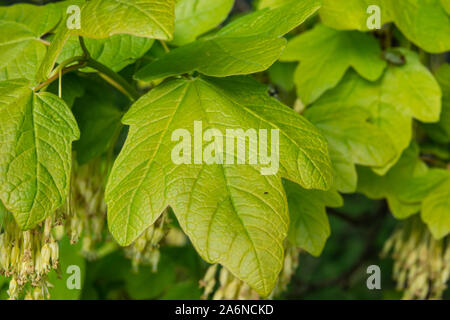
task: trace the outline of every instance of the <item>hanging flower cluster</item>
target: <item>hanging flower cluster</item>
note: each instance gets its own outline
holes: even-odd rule
[[[446,284],[450,276],[450,237],[446,237],[438,240],[434,239],[425,224],[423,224],[419,218],[412,218],[407,220],[397,229],[386,243],[383,252],[384,256],[390,254],[394,261],[394,267],[393,271],[398,290],[403,290],[404,294],[403,299],[440,299],[447,286]]]
[[[260,298],[257,292],[252,289],[245,283],[232,274],[224,267],[220,267],[218,283],[218,287],[212,296],[212,299],[217,300],[256,300]],[[200,286],[204,288],[203,299],[208,299],[216,287],[217,282],[216,275],[219,267],[216,263],[215,265],[210,266],[206,273],[204,278],[200,282]]]
[[[68,209],[62,214],[64,218],[66,231],[72,243],[77,243],[81,237],[82,245],[82,251],[86,258],[92,260],[96,258],[96,245],[103,240],[103,230],[105,225],[106,215],[106,204],[104,200],[105,183],[109,166],[105,160],[97,159],[75,169],[73,179],[71,196],[69,203]]]
[[[47,274],[52,270],[58,268],[59,248],[55,233],[55,229],[59,224],[51,217],[47,218],[44,222],[32,230],[22,231],[17,224],[11,214],[7,213],[3,222],[4,229],[0,236],[0,273],[7,277],[11,277],[8,293],[11,299],[16,299],[23,297],[26,299],[43,299],[49,297],[49,284],[47,280]]]
[[[261,299],[257,292],[252,289],[244,282],[232,274],[225,268],[216,264],[209,267],[205,274],[204,278],[200,282],[200,287],[204,289],[202,297],[204,299],[208,299],[212,295],[212,299],[217,300],[233,300],[237,299],[242,300],[252,300]],[[276,286],[268,298],[271,299],[279,295],[286,290],[288,285],[298,266],[299,256],[301,250],[297,247],[287,244],[283,267],[277,282]],[[216,278],[217,271],[220,267],[218,282]]]
[[[127,258],[131,259],[133,270],[137,272],[140,265],[151,265],[153,272],[157,271],[160,255],[159,247],[161,242],[169,230],[168,222],[169,222],[167,209],[154,224],[145,230],[141,236],[132,244],[124,249]]]

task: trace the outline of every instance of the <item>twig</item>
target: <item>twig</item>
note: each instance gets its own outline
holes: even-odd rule
[[[101,77],[133,101],[137,100],[140,96],[136,89],[131,85],[122,77],[120,75],[101,63],[91,58],[91,56],[85,44],[83,37],[79,36],[79,42],[82,49],[85,57],[87,61],[87,66],[92,68],[98,71]]]
[[[101,63],[90,58],[89,58],[87,62],[87,66],[92,68],[98,71],[102,77],[104,79],[113,86],[127,96],[133,101],[139,99],[140,95],[135,88],[131,85],[123,78],[120,75]]]

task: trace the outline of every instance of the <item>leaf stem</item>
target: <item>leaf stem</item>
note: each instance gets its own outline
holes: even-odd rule
[[[83,52],[84,56],[88,59],[90,58],[90,54],[85,44],[84,39],[83,37],[79,36],[78,39],[79,37],[79,42]]]
[[[60,70],[61,71],[53,75],[45,81],[33,88],[34,91],[38,91],[45,87],[49,85],[56,80],[61,76],[72,71],[73,71],[77,70],[86,66],[86,62],[84,61],[80,61],[80,62],[76,64]]]
[[[90,58],[87,61],[87,66],[92,68],[98,71],[102,77],[104,79],[113,86],[120,91],[129,97],[133,101],[139,99],[140,95],[135,88],[131,85],[122,77],[120,75],[101,63]]]
[[[50,46],[51,43],[49,41],[39,38],[38,41],[39,41],[45,45],[48,46]]]
[[[61,62],[54,70],[51,75],[52,76],[53,76],[60,73],[60,71],[70,65],[75,62],[79,63],[81,62],[85,62],[87,61],[85,57],[83,56],[75,56]]]
[[[160,42],[166,53],[168,53],[170,50],[165,41],[160,40]]]
[[[83,37],[79,36],[79,42],[81,47],[83,51],[84,56],[87,61],[87,66],[97,70],[102,78],[125,95],[129,97],[133,101],[137,100],[140,96],[136,89],[131,85],[122,77],[111,69],[103,64],[91,58],[91,56],[88,50],[84,41]]]
[[[86,46],[83,38],[79,36],[79,41],[83,51],[83,56],[75,56],[64,61],[55,68],[50,77],[44,82],[36,86],[33,90],[38,91],[52,83],[66,73],[86,67],[90,67],[98,71],[101,77],[133,101],[137,100],[140,96],[137,90],[125,80],[125,79],[108,67],[97,61],[91,58],[90,54]],[[70,65],[75,62],[78,63],[74,65]]]

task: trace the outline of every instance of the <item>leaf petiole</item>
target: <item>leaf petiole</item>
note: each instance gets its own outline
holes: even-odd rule
[[[83,51],[84,58],[87,60],[87,66],[88,66],[98,71],[103,79],[109,83],[114,87],[127,96],[133,101],[137,100],[140,96],[140,95],[133,86],[129,84],[126,80],[117,73],[101,63],[93,59],[92,59],[84,41],[83,37],[80,36],[79,39],[80,45]]]
[[[41,90],[66,73],[86,67],[90,67],[98,71],[101,77],[133,101],[138,99],[140,96],[136,89],[117,73],[101,63],[91,58],[89,53],[85,45],[83,38],[79,36],[80,44],[83,50],[83,56],[78,56],[72,57],[64,61],[55,68],[48,80],[38,85],[33,89],[36,91]],[[71,65],[76,62],[78,64]]]
[[[74,71],[82,68],[86,66],[86,62],[84,61],[80,61],[80,62],[74,65],[65,68],[60,70],[60,71],[50,77],[50,78],[33,88],[33,91],[38,91],[45,87],[46,87],[56,80],[61,76],[72,71]]]
[[[87,66],[92,68],[98,71],[103,79],[109,83],[124,94],[128,96],[132,101],[137,100],[140,96],[136,89],[131,85],[122,77],[120,75],[101,63],[90,58],[87,61]]]

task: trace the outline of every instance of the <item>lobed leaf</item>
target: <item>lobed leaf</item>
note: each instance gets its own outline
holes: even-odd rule
[[[24,229],[31,229],[51,214],[64,203],[67,195],[70,181],[71,163],[71,142],[79,138],[79,131],[75,120],[68,107],[62,100],[50,93],[35,93],[28,87],[28,83],[24,80],[0,81],[0,126],[2,134],[0,138],[0,198],[4,205],[14,216],[20,227]]]
[[[134,63],[146,53],[152,46],[155,40],[124,34],[119,34],[103,39],[84,39],[86,47],[90,54],[91,58],[105,65],[115,72],[117,72],[129,65]],[[58,61],[60,63],[69,58],[82,55],[83,53],[78,37],[70,37],[61,52]],[[96,71],[91,68],[83,68],[82,72],[91,72]]]
[[[338,86],[325,94],[312,107],[320,106],[333,105],[337,108],[348,106],[357,106],[370,112],[370,122],[388,135],[388,139],[394,144],[396,155],[390,162],[383,165],[378,165],[377,172],[383,174],[396,163],[402,152],[410,143],[412,132],[412,118],[425,122],[434,122],[438,121],[441,109],[441,102],[442,92],[436,80],[427,68],[421,64],[416,53],[402,49],[397,49],[405,58],[406,63],[401,66],[390,65],[382,78],[373,83],[358,77],[354,72],[349,72]]]
[[[393,159],[396,155],[394,145],[391,143],[388,135],[369,121],[370,112],[358,107],[348,107],[334,104],[315,106],[306,110],[305,117],[322,130],[330,146],[330,152],[331,158],[340,160],[337,164],[333,163],[336,177],[340,190],[353,191],[355,187],[356,179],[354,179],[354,164],[377,167],[384,165]],[[346,175],[350,172],[351,176]]]
[[[440,170],[441,174],[446,177],[446,180],[437,187],[432,190],[422,203],[421,218],[428,226],[435,239],[440,239],[446,236],[450,233],[450,175],[448,170]]]
[[[343,198],[335,191],[308,190],[303,188],[296,184],[286,180],[284,184],[288,201],[290,220],[290,224],[288,238],[291,243],[295,246],[303,249],[314,256],[320,256],[320,255],[331,232],[330,226],[326,212],[326,207],[339,207],[343,205]]]
[[[419,150],[416,144],[412,144],[404,153],[395,166],[388,171],[386,175],[382,176],[377,175],[367,168],[358,168],[358,191],[364,194],[371,199],[377,199],[386,198],[393,215],[398,219],[404,219],[420,211],[422,201],[431,193],[433,189],[444,181],[445,177],[440,169],[428,169],[424,163],[419,159]]]
[[[282,61],[301,61],[295,73],[295,81],[297,88],[297,93],[302,102],[307,105],[318,99],[325,91],[334,87],[338,84],[348,69],[352,67],[363,77],[368,80],[373,81],[377,80],[383,73],[387,63],[381,59],[381,50],[375,38],[367,34],[355,31],[337,31],[320,24],[318,24],[311,30],[301,34],[290,40],[280,59]]]
[[[330,184],[331,172],[325,140],[313,126],[293,111],[267,95],[265,87],[248,78],[226,79],[222,80],[197,78],[193,80],[174,80],[163,83],[137,101],[123,119],[124,123],[130,125],[130,131],[124,147],[114,165],[106,189],[106,199],[108,207],[108,220],[111,233],[121,245],[127,245],[156,220],[167,206],[171,206],[181,226],[201,256],[210,263],[221,263],[265,297],[272,290],[282,266],[283,252],[283,241],[288,231],[288,220],[287,204],[280,177],[288,178],[307,188],[328,189]],[[213,163],[176,164],[170,160],[173,148],[178,144],[171,139],[172,131],[183,128],[193,136],[194,121],[202,120],[204,129],[215,128],[223,132],[229,128],[280,129],[279,151],[280,169],[276,175],[261,175],[262,164],[220,164],[220,160],[228,156],[216,149]],[[193,149],[204,152],[219,142],[215,140],[202,148],[198,146]]]
[[[150,81],[186,73],[197,71],[208,76],[223,77],[235,75],[249,74],[265,70],[271,66],[279,57],[286,44],[286,40],[282,36],[299,25],[320,8],[320,1],[316,0],[310,1],[298,0],[291,2],[284,6],[272,10],[266,9],[257,11],[237,19],[212,36],[206,37],[171,51],[161,58],[138,71],[134,78],[139,80]]]
[[[450,15],[444,10],[440,0],[404,0],[400,2],[396,2],[389,0],[382,0],[382,4],[391,18],[404,35],[412,42],[426,51],[433,53],[438,53],[450,50]]]

